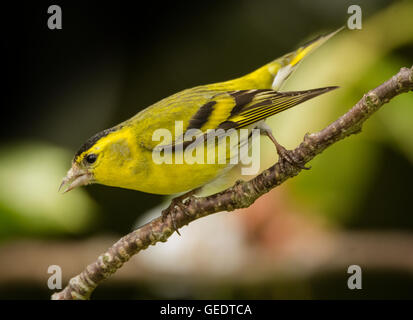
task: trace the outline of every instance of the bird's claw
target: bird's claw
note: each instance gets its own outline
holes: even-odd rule
[[[189,216],[188,211],[187,213],[186,208],[181,197],[177,197],[177,198],[172,199],[170,204],[166,209],[162,210],[162,220],[164,221],[170,216],[174,230],[176,231],[178,235],[181,235],[176,225],[176,222],[175,217],[177,213],[176,211],[176,207],[179,207],[182,212],[186,215]]]
[[[279,161],[281,169],[284,170],[285,168],[285,164],[286,162],[290,164],[292,166],[302,169],[307,170],[311,169],[311,166],[308,167],[303,164],[301,159],[298,159],[295,154],[295,153],[290,150],[288,150],[279,144],[277,147],[277,152],[279,157]]]

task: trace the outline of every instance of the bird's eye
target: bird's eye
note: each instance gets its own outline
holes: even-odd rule
[[[94,163],[95,162],[97,158],[96,154],[90,154],[86,156],[86,161],[90,164]]]

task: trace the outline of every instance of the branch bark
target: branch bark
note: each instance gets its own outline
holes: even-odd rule
[[[173,222],[170,215],[164,222],[160,216],[127,235],[123,237],[104,253],[100,255],[96,261],[86,267],[84,271],[70,280],[68,285],[61,291],[53,294],[51,298],[55,300],[78,299],[89,299],[92,292],[100,283],[112,275],[135,254],[160,241],[165,242],[174,231]],[[307,163],[332,144],[353,134],[359,133],[364,122],[383,105],[399,94],[413,90],[413,66],[409,69],[404,67],[395,75],[381,85],[365,94],[348,112],[319,132],[305,135],[304,139],[298,147],[292,151],[303,163]],[[184,226],[197,219],[215,213],[223,211],[229,211],[250,206],[255,200],[272,189],[298,174],[302,170],[287,163],[282,166],[278,162],[250,181],[239,181],[232,187],[210,196],[201,198],[191,197],[185,202],[185,214],[179,206],[174,209],[175,223],[177,228]]]

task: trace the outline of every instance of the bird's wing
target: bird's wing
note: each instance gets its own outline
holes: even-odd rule
[[[232,123],[231,127],[238,128],[245,127],[283,111],[293,107],[303,102],[322,94],[338,88],[339,87],[333,86],[302,91],[280,92],[269,90],[255,90],[256,92],[242,90],[231,94],[236,96],[241,100],[246,95],[255,94],[251,101],[246,104],[240,104],[237,109],[235,106],[232,113],[227,121]],[[229,128],[229,124],[224,127]]]
[[[279,92],[269,89],[240,90],[224,92],[190,92],[182,96],[176,96],[175,99],[162,100],[158,106],[154,105],[144,111],[151,112],[151,117],[141,117],[140,121],[147,121],[143,118],[149,118],[153,121],[148,125],[139,125],[145,131],[141,136],[145,137],[142,142],[147,149],[151,150],[155,147],[175,147],[179,144],[187,145],[196,139],[196,136],[206,134],[209,129],[237,129],[248,126],[331,90],[338,87],[325,87],[311,90],[287,92]],[[152,140],[154,128],[161,129],[166,129],[172,132],[172,136],[160,143],[158,139]],[[174,125],[175,121],[182,121],[182,135],[176,134]],[[183,136],[191,131],[192,140],[184,141]]]

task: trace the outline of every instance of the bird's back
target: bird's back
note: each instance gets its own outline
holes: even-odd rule
[[[132,118],[124,123],[127,124],[134,124],[140,121],[139,130],[139,134],[152,131],[157,128],[164,128],[173,131],[175,120],[183,120],[184,129],[189,125],[190,118],[198,112],[200,108],[206,104],[217,95],[227,92],[240,90],[263,89],[272,89],[278,91],[289,76],[297,67],[301,60],[342,29],[338,30],[325,36],[321,36],[307,43],[296,50],[274,60],[269,63],[242,77],[227,81],[199,86],[179,92],[163,99],[142,111]],[[150,144],[148,140],[144,142]]]

